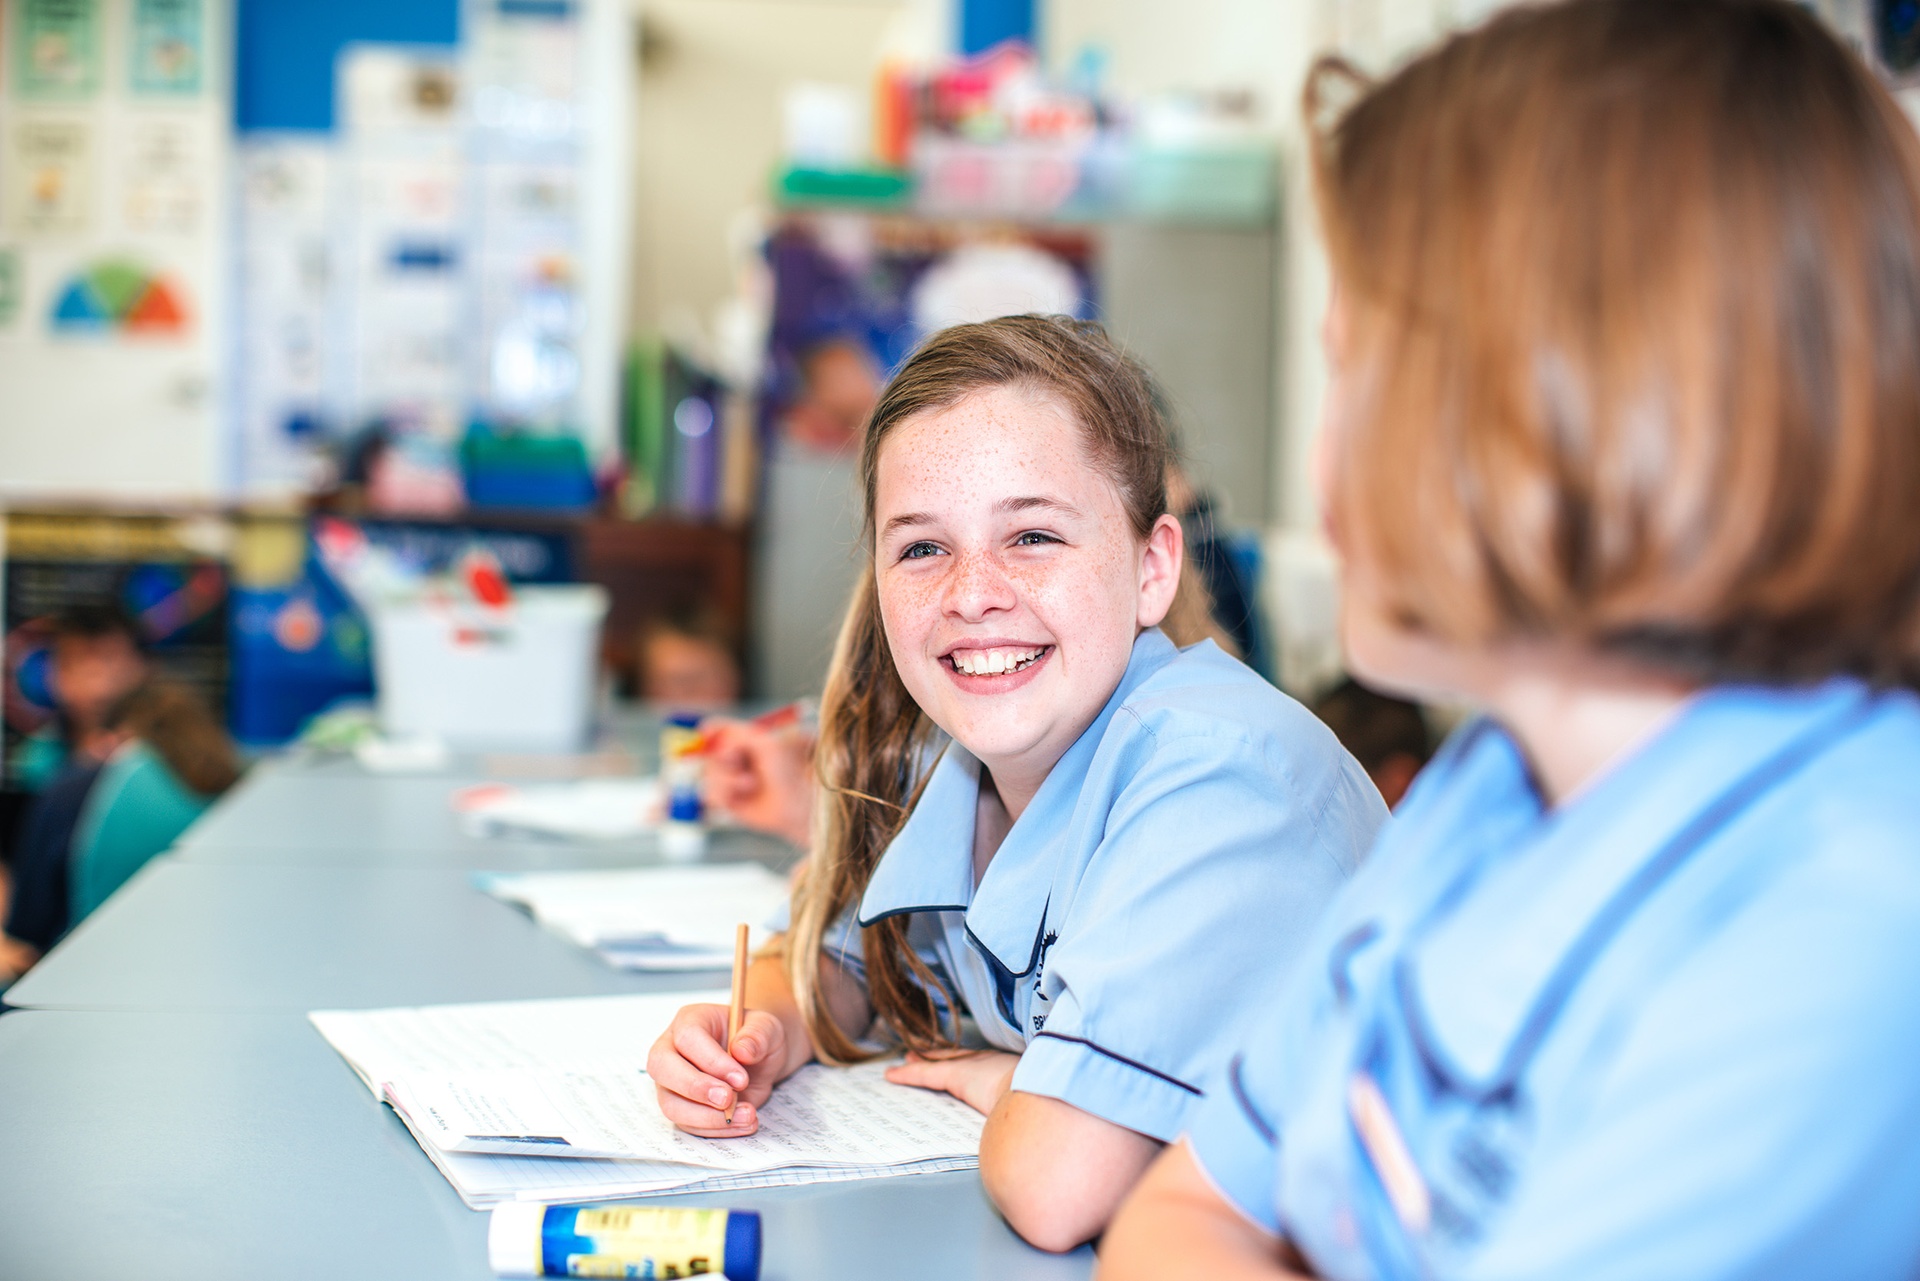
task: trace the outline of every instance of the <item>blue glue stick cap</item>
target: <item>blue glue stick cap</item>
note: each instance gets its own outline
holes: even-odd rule
[[[735,1210],[729,1212],[726,1228],[723,1262],[723,1270],[729,1281],[758,1281],[762,1251],[761,1219],[758,1212]]]
[[[703,816],[703,810],[701,798],[698,792],[692,789],[676,789],[671,793],[668,810],[668,818],[673,821],[692,822],[700,822]]]

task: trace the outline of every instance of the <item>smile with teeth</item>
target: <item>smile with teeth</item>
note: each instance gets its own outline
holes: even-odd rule
[[[1031,665],[1049,650],[1051,646],[1030,646],[958,651],[948,654],[948,661],[955,670],[963,674],[979,676],[992,676],[1015,673]]]

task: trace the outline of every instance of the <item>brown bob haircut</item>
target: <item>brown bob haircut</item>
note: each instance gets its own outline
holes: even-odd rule
[[[1441,45],[1375,86],[1333,60],[1316,66],[1306,91],[1320,210],[1341,298],[1346,401],[1332,435],[1330,517],[1343,545],[1379,581],[1385,604],[1405,626],[1470,647],[1528,638],[1571,642],[1702,680],[1805,681],[1845,671],[1888,683],[1913,681],[1920,616],[1920,142],[1888,92],[1816,19],[1784,0],[1572,0],[1510,11]]]

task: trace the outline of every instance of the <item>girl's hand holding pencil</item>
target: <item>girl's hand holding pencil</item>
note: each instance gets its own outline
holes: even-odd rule
[[[786,1028],[773,1014],[745,1009],[749,927],[742,923],[737,932],[730,1006],[692,1005],[683,1008],[649,1053],[647,1071],[654,1081],[663,1115],[679,1129],[705,1138],[742,1137],[758,1129],[758,1107],[766,1102],[778,1080],[786,1074]]]

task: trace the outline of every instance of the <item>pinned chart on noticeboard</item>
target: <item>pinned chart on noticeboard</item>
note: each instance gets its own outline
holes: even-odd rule
[[[0,184],[4,184],[4,209],[0,209],[0,218],[10,233],[28,236],[50,235],[83,236],[94,230],[95,191],[98,184],[97,127],[93,120],[79,116],[36,114],[9,120],[0,139]]]
[[[85,100],[100,92],[104,79],[104,5],[98,0],[16,0],[10,7],[11,27],[3,37],[11,47],[11,80],[15,96],[25,100]]]

